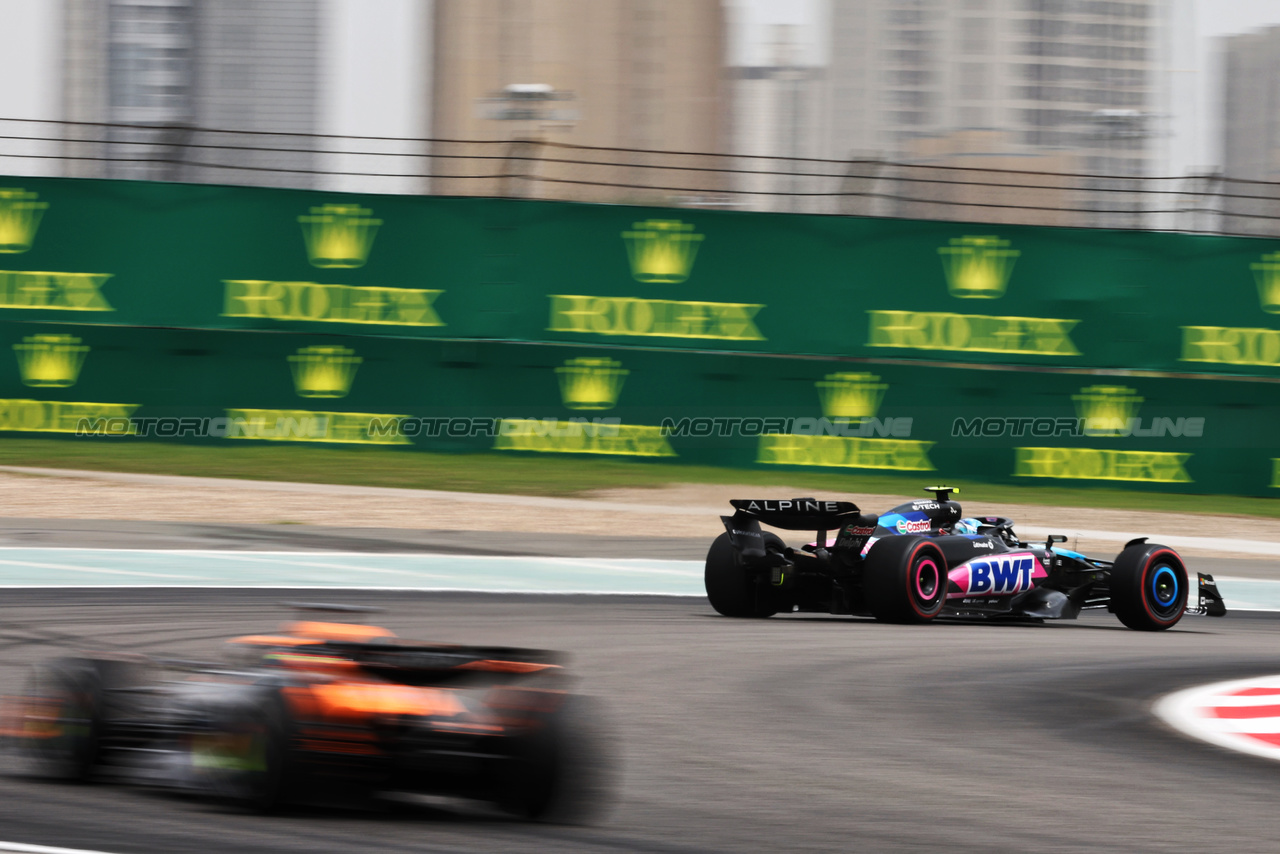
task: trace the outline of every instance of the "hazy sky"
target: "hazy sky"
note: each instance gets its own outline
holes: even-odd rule
[[[328,69],[323,127],[326,132],[418,137],[426,131],[427,71],[423,47],[428,37],[425,4],[417,0],[324,0],[327,6],[325,43],[332,61]],[[1220,144],[1215,138],[1220,87],[1215,60],[1216,37],[1280,22],[1280,0],[1171,0],[1186,26],[1164,75],[1172,82],[1167,135],[1158,142],[1165,170],[1178,175],[1190,167],[1217,163]],[[61,3],[56,0],[0,0],[0,32],[6,36],[0,62],[0,117],[56,118],[60,115]],[[823,23],[830,0],[728,0],[727,6],[734,25],[729,60],[735,64],[768,63],[774,24],[794,24],[804,57],[815,64],[826,58]],[[10,170],[14,162],[0,160],[0,171]]]

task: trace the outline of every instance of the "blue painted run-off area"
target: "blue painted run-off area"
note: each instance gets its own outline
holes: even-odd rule
[[[363,553],[11,548],[0,548],[0,586],[39,587],[135,586],[156,587],[373,588],[558,593],[574,592],[624,594],[703,595],[702,562],[638,559],[531,557]]]
[[[246,587],[269,588],[373,588],[494,592],[637,594],[703,596],[702,562],[649,559],[582,558],[359,553],[18,548],[0,548],[0,587]],[[1217,582],[1230,610],[1280,610],[1280,581],[1220,577]]]

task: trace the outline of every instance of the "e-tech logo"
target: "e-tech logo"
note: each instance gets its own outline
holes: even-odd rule
[[[950,579],[959,589],[959,593],[950,593],[950,599],[966,596],[1000,596],[1014,594],[1031,588],[1033,579],[1044,577],[1046,572],[1034,555],[1027,553],[1014,553],[994,558],[976,560],[952,569],[948,574]]]
[[[929,520],[920,520],[916,521],[901,519],[896,524],[896,530],[901,534],[905,534],[928,533],[931,528],[931,524]]]

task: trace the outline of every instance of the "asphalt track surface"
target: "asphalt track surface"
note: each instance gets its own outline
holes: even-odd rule
[[[1280,839],[1280,765],[1176,736],[1149,713],[1152,701],[1170,691],[1203,682],[1280,672],[1280,614],[1239,614],[1219,620],[1188,618],[1173,631],[1154,635],[1129,631],[1105,613],[1040,625],[942,623],[920,627],[886,626],[864,619],[800,615],[755,622],[720,618],[698,598],[350,592],[341,601],[386,606],[379,620],[403,635],[431,639],[565,649],[585,691],[604,699],[616,746],[617,806],[599,826],[579,827],[521,825],[460,804],[432,802],[389,812],[303,809],[281,816],[248,816],[220,806],[139,788],[50,784],[22,777],[10,759],[0,780],[0,841],[117,852],[594,851],[688,852],[721,851],[1184,851],[1274,852]],[[221,637],[271,627],[289,616],[272,591],[118,589],[114,590],[7,590],[0,602],[0,692],[15,691],[29,663],[85,646],[204,658],[217,655]],[[135,531],[131,547],[158,545]]]

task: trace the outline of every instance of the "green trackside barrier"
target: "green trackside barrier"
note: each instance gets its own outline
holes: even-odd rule
[[[513,454],[608,456],[728,466],[858,473],[899,471],[978,480],[1054,485],[1070,483],[1180,492],[1280,495],[1275,427],[1280,417],[1280,383],[1245,378],[1126,376],[895,363],[874,365],[825,358],[328,334],[307,331],[201,330],[20,322],[0,322],[0,436],[63,436],[75,442],[310,442],[459,451],[495,450]]]
[[[616,347],[1067,368],[1122,368],[1191,374],[1272,377],[1280,376],[1280,241],[1131,232],[607,206],[511,200],[378,196],[216,186],[0,177],[0,320],[16,323],[275,331],[318,336],[547,342],[594,348]]]

